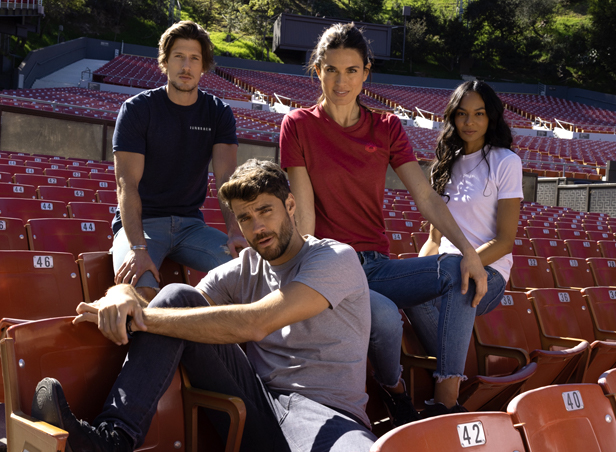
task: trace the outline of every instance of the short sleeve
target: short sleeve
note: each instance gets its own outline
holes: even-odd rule
[[[395,169],[405,163],[415,161],[416,159],[414,152],[407,135],[398,117],[394,115],[389,115],[391,144],[390,145],[390,165]]]
[[[210,271],[195,287],[208,295],[216,305],[231,304],[236,303],[235,296],[236,282],[239,280],[241,271],[240,259],[235,259]]]
[[[147,117],[149,110],[146,105],[141,105],[143,101],[139,101],[136,99],[130,99],[124,102],[119,112],[113,136],[113,152],[131,152],[145,155],[146,151]]]
[[[279,142],[281,159],[281,167],[284,169],[291,167],[305,167],[306,163],[303,149],[300,143],[298,135],[296,123],[288,114],[283,119],[281,126],[280,138]]]
[[[333,241],[327,241],[327,243],[311,252],[308,258],[303,262],[300,270],[294,278],[293,281],[302,283],[318,292],[327,299],[333,309],[343,300],[347,298],[354,299],[368,290],[365,274],[361,267],[356,254],[350,246]]]
[[[497,174],[498,199],[505,199],[518,198],[523,199],[522,179],[523,177],[521,160],[518,155],[511,152],[500,163]]]
[[[236,122],[230,106],[217,99],[217,116],[216,131],[213,140],[213,144],[223,143],[224,144],[238,144],[236,129]]]

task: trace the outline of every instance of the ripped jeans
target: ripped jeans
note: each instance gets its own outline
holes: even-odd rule
[[[506,283],[501,274],[489,266],[485,267],[488,277],[488,291],[476,309],[470,305],[476,291],[474,281],[470,280],[467,294],[461,294],[461,278],[460,263],[463,256],[447,254],[400,260],[389,260],[388,256],[372,251],[358,252],[358,254],[372,291],[377,293],[374,297],[371,292],[372,326],[369,353],[369,358],[375,369],[375,378],[383,385],[392,386],[396,384],[400,375],[400,347],[402,330],[397,309],[404,309],[428,353],[437,357],[437,369],[433,375],[439,379],[457,376],[464,378],[464,369],[475,316],[486,314],[496,307],[502,298]],[[385,296],[394,303],[387,303]]]

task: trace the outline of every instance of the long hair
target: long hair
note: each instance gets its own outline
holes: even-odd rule
[[[444,113],[444,127],[439,137],[435,153],[435,159],[431,168],[431,174],[432,186],[437,193],[442,196],[450,179],[454,162],[459,155],[458,151],[464,146],[464,142],[460,137],[455,125],[455,116],[465,93],[474,92],[480,95],[485,105],[486,114],[488,118],[488,128],[484,137],[484,146],[482,150],[482,158],[487,161],[486,157],[493,147],[499,147],[510,149],[513,141],[512,133],[504,118],[504,107],[499,97],[489,85],[481,81],[469,81],[458,86],[451,96]]]
[[[309,62],[308,69],[312,76],[317,72],[317,68],[321,71],[321,63],[326,51],[340,48],[347,49],[354,49],[360,54],[365,69],[373,61],[373,55],[368,42],[364,36],[362,30],[358,29],[353,22],[345,24],[338,23],[330,26],[320,37],[317,45],[313,50]],[[357,104],[367,110],[370,111],[360,100],[360,94],[356,99]],[[326,98],[322,92],[316,103],[320,103]]]

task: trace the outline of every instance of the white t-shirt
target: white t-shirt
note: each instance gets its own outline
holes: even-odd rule
[[[519,156],[507,149],[501,148],[492,148],[485,160],[481,151],[458,157],[453,166],[451,179],[445,188],[445,194],[449,195],[450,199],[447,205],[458,225],[468,240],[475,249],[494,238],[496,234],[498,200],[516,198],[523,199],[522,182],[522,164]],[[511,253],[488,265],[500,272],[506,282],[508,280],[513,260]],[[443,235],[439,249],[439,253],[460,254],[460,251]]]

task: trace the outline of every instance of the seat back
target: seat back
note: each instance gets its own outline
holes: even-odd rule
[[[568,250],[571,257],[580,258],[598,257],[602,257],[601,251],[597,243],[598,242],[587,240],[565,240],[565,244]]]
[[[476,412],[472,413],[463,413],[437,417],[404,425],[393,430],[380,437],[371,448],[370,452],[397,452],[409,450],[416,452],[432,452],[436,451],[461,452],[474,449],[466,449],[476,446],[483,452],[494,452],[513,451],[524,452],[524,444],[520,434],[514,427],[510,416],[501,412]]]
[[[8,183],[0,182],[0,197],[10,197],[32,199],[36,199],[36,187],[32,185],[19,184],[15,183]]]
[[[69,218],[76,218],[94,220],[104,220],[110,224],[114,217],[117,208],[117,204],[83,202],[82,202],[69,202],[68,205]]]
[[[616,259],[616,241],[606,240],[601,240],[597,242],[600,248],[602,255],[602,257],[607,258]]]
[[[97,180],[81,178],[68,178],[68,186],[73,188],[77,188],[93,190],[95,191],[100,190],[116,190],[116,182],[101,180]]]
[[[13,415],[7,417],[7,438],[10,450],[20,450],[22,438],[18,429],[19,419],[12,419],[30,415],[30,408],[36,385],[43,377],[52,377],[60,380],[71,409],[78,418],[92,422],[101,411],[105,400],[122,366],[128,346],[118,347],[102,335],[94,324],[86,322],[74,325],[70,316],[25,323],[7,329],[7,338],[2,341],[2,359],[7,405],[7,410]],[[184,450],[184,435],[183,412],[180,375],[177,371],[174,379],[158,405],[158,410],[143,445],[139,450]],[[30,434],[24,439],[28,440],[35,434]],[[35,427],[42,428],[38,422]]]
[[[533,288],[539,288],[554,287],[554,282],[550,268],[545,257],[539,257],[519,256],[513,255],[513,263],[510,275],[510,280],[511,290],[516,291],[526,291]]]
[[[600,387],[596,384],[576,384],[574,385],[558,385],[541,388],[520,394],[510,403],[507,410],[524,437],[528,452],[556,451],[561,452],[605,452],[613,450],[616,439],[616,428],[613,411],[608,400],[604,397]]]
[[[616,339],[616,287],[611,287],[601,286],[599,287],[592,287],[584,288],[581,292],[585,300],[590,311],[593,322],[595,337],[600,340],[612,340]]]
[[[587,235],[586,232],[580,229],[558,228],[557,231],[558,235],[561,240],[576,239],[581,239],[579,240],[587,239]]]
[[[423,246],[423,245],[427,240],[429,236],[429,232],[413,232],[411,235],[413,239],[413,241],[415,245],[415,248],[418,252]]]
[[[530,240],[532,244],[535,251],[534,255],[546,258],[552,256],[569,256],[567,248],[564,241],[558,239],[548,238],[532,238]]]
[[[417,221],[395,218],[385,218],[385,225],[387,230],[392,231],[416,232],[421,232],[421,221]]]
[[[517,255],[531,256],[535,256],[535,251],[532,244],[528,238],[520,237],[516,237],[514,241],[513,249],[512,250],[512,254]]]
[[[0,217],[0,250],[28,250],[28,243],[24,226],[22,220],[17,218]]]
[[[537,238],[541,238],[557,240],[558,236],[555,228],[533,227],[528,226],[524,228],[529,239]]]
[[[0,251],[0,301],[2,317],[32,320],[67,315],[74,315],[76,307],[83,299],[78,269],[73,256],[69,253],[30,251]]]
[[[113,243],[113,235],[108,222],[101,220],[88,220],[69,218],[65,219],[32,219],[26,224],[26,228],[31,250],[71,252],[76,260],[79,254],[83,252],[106,251],[110,249]]]
[[[66,178],[62,177],[42,175],[26,174],[15,174],[13,178],[15,183],[32,185],[36,187],[41,185],[45,185],[49,186],[51,185],[63,187],[66,187]]]
[[[390,252],[397,255],[404,253],[412,253],[416,252],[415,246],[410,232],[396,231],[397,230],[392,231],[388,230],[384,232],[389,241]]]
[[[0,216],[7,216],[15,218],[20,218],[24,224],[30,219],[35,218],[67,218],[67,210],[64,202],[34,199],[16,198],[0,198]]]
[[[599,385],[610,402],[612,406],[612,409],[616,411],[616,369],[610,369],[602,374],[599,378],[598,383]]]
[[[554,278],[556,288],[583,288],[595,285],[590,269],[585,260],[581,258],[565,257],[550,257],[548,259]]]
[[[606,258],[588,258],[587,261],[594,281],[594,285],[599,286],[616,286],[616,259]]]
[[[95,191],[87,189],[66,187],[50,186],[39,186],[37,190],[38,198],[40,199],[61,201],[67,203],[73,201],[92,202],[96,202]]]

